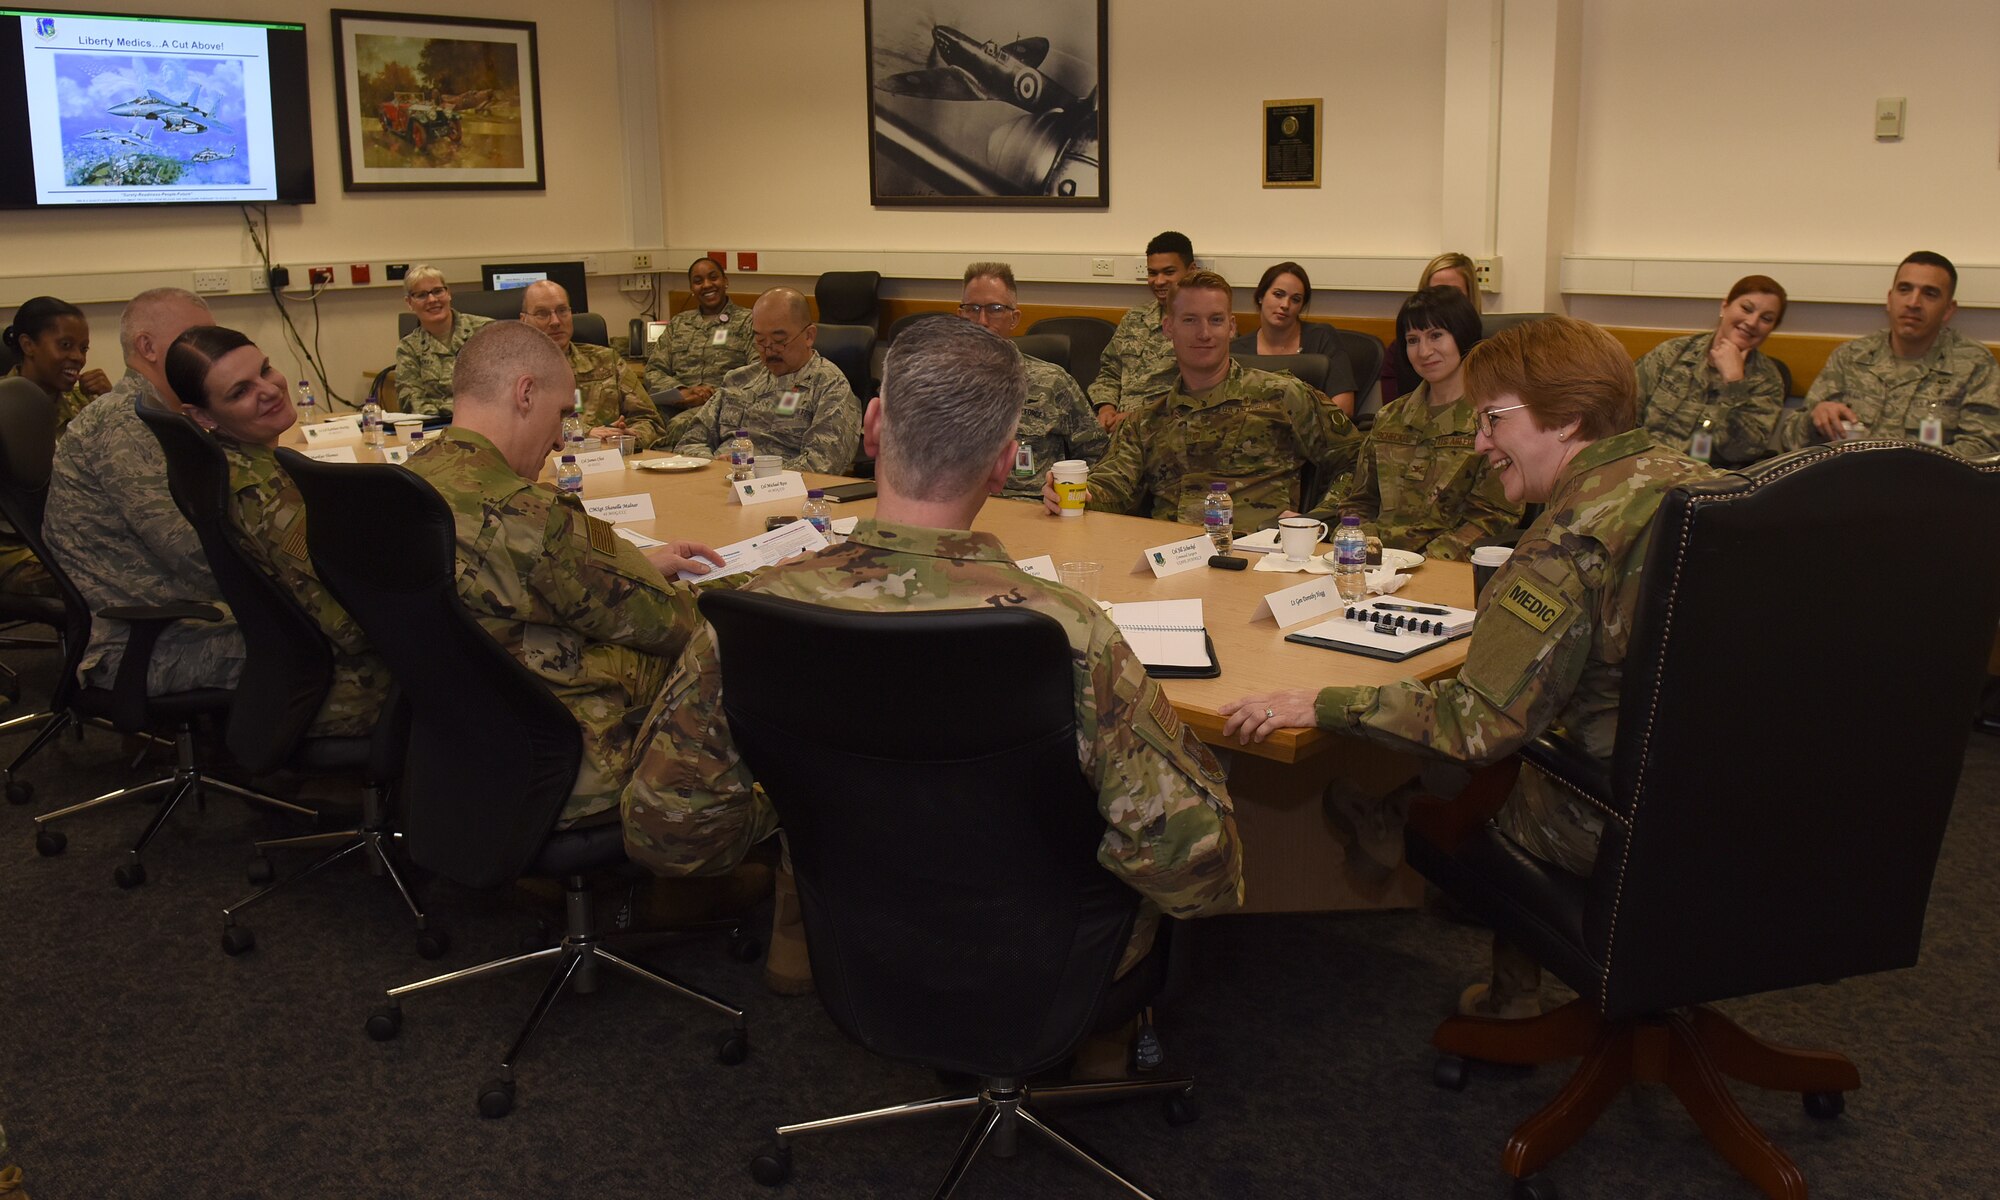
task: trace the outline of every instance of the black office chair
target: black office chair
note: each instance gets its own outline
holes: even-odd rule
[[[1860,1076],[1845,1057],[1766,1044],[1709,1007],[1709,1002],[1915,965],[1932,878],[2000,610],[2000,558],[1963,549],[2000,544],[2000,462],[1972,463],[1915,443],[1857,442],[1806,450],[1669,494],[1657,517],[1622,688],[1615,755],[1608,776],[1561,741],[1534,743],[1521,756],[1583,797],[1607,822],[1593,874],[1579,879],[1524,853],[1489,821],[1511,779],[1490,768],[1458,802],[1423,801],[1411,811],[1406,840],[1411,863],[1470,911],[1513,940],[1579,993],[1576,1001],[1532,1021],[1450,1018],[1436,1031],[1440,1084],[1463,1087],[1463,1059],[1534,1064],[1583,1055],[1583,1066],[1548,1107],[1515,1130],[1502,1161],[1524,1199],[1552,1193],[1533,1173],[1579,1137],[1629,1081],[1667,1082],[1717,1150],[1771,1197],[1804,1197],[1804,1178],[1731,1098],[1723,1078],[1802,1094],[1809,1115],[1835,1117]],[[1907,561],[1948,562],[1904,618],[1883,619],[1880,595],[1855,583],[1854,529],[1893,529]]]
[[[1093,317],[1053,317],[1035,321],[1025,332],[1030,335],[1046,333],[1063,335],[1069,338],[1071,355],[1068,369],[1081,387],[1087,388],[1100,374],[1102,353],[1116,330],[1116,323]]]
[[[881,276],[877,271],[834,271],[821,274],[815,282],[814,295],[818,321],[823,324],[846,325],[863,325],[873,331],[879,328],[879,291]]]
[[[372,871],[391,880],[416,922],[420,955],[435,959],[449,947],[446,933],[432,928],[385,846],[397,837],[389,823],[389,792],[401,769],[404,732],[388,704],[373,736],[308,737],[308,731],[334,681],[334,650],[324,633],[289,593],[245,555],[229,515],[229,464],[219,444],[184,415],[141,407],[140,417],[162,446],[175,505],[196,531],[211,569],[243,635],[247,654],[226,731],[226,742],[235,760],[255,776],[289,767],[302,772],[354,774],[361,778],[362,811],[359,825],[349,829],[258,841],[251,882],[268,885],[223,910],[223,949],[233,956],[255,948],[254,932],[237,921],[237,915],[287,885],[309,877],[353,853],[363,851]],[[267,852],[272,849],[336,847],[297,875],[276,883]]]
[[[836,609],[743,592],[708,592],[699,605],[720,639],[724,710],[741,756],[779,811],[798,884],[816,988],[842,1031],[878,1054],[980,1078],[979,1092],[778,1127],[776,1148],[753,1163],[754,1177],[772,1186],[790,1175],[789,1137],[953,1110],[976,1114],[937,1196],[949,1196],[989,1138],[1008,1154],[1020,1122],[1139,1196],[1144,1193],[1037,1116],[1024,1080],[1061,1063],[1088,1033],[1129,1020],[1165,982],[1164,944],[1121,980],[1112,980],[1139,906],[1138,894],[1102,868],[1095,857],[1105,826],[1077,762],[1070,645],[1053,618],[1021,609],[872,613]],[[1190,1078],[1102,1082],[1031,1089],[1037,1102],[1169,1092],[1171,1119],[1190,1119]],[[922,697],[886,718],[880,705],[827,705],[828,687],[866,677],[878,696]],[[950,680],[940,680],[936,663],[953,663]]]
[[[1543,319],[1555,314],[1544,312],[1525,312],[1521,313],[1481,313],[1482,340],[1489,339],[1509,328]]]
[[[150,607],[114,607],[97,612],[96,617],[127,622],[131,628],[111,688],[82,684],[78,668],[87,645],[92,614],[81,595],[48,550],[42,536],[42,510],[53,443],[53,411],[44,426],[31,415],[36,410],[13,402],[18,393],[0,393],[0,440],[10,444],[0,475],[0,504],[57,583],[65,604],[65,662],[51,707],[59,719],[48,722],[8,769],[10,800],[15,799],[13,773],[61,731],[80,721],[151,739],[157,731],[171,729],[178,760],[174,774],[144,784],[120,789],[34,817],[36,851],[46,858],[62,854],[68,845],[64,832],[48,827],[55,821],[122,800],[163,791],[167,793],[122,864],[114,869],[114,881],[123,889],[146,882],[143,852],[179,805],[190,798],[201,806],[210,788],[314,820],[314,810],[212,777],[203,771],[196,733],[199,723],[228,714],[235,695],[229,688],[206,688],[156,695],[148,694],[147,675],[153,649],[163,632],[178,620],[220,621],[224,613],[214,605],[196,602]],[[15,451],[45,438],[51,448],[37,488],[13,472]]]
[[[1043,361],[1067,370],[1071,357],[1070,341],[1066,335],[1047,333],[1023,334],[1014,339],[1014,344],[1021,354]]]
[[[9,458],[6,474],[24,485],[23,499],[32,492],[37,509],[48,481],[54,446],[54,402],[38,384],[24,378],[0,378],[0,393],[9,397],[0,410],[25,423],[18,434],[11,428],[0,428],[0,454]],[[57,647],[58,639],[14,635],[13,630],[23,625],[47,626],[60,634],[65,625],[65,609],[60,596],[39,596],[13,592],[0,593],[0,647],[11,649]],[[15,715],[0,721],[0,734],[23,731],[56,719],[55,708]],[[19,699],[18,679],[10,667],[0,663],[0,690],[10,699]],[[22,782],[17,800],[11,773],[6,786],[14,803],[26,803],[32,796],[32,787]],[[40,406],[49,409],[46,417],[31,412]]]
[[[1380,340],[1365,332],[1333,327],[1340,346],[1347,358],[1355,388],[1355,424],[1364,429],[1372,425],[1373,415],[1387,398],[1380,396],[1379,379],[1385,348]]]
[[[1794,395],[1793,375],[1789,365],[1782,360],[1766,354],[1779,373],[1782,383],[1784,397],[1789,401]]]
[[[1231,355],[1234,361],[1248,368],[1291,375],[1323,394],[1330,361],[1325,354],[1303,354],[1271,355],[1241,354]]]
[[[816,328],[815,349],[844,374],[857,398],[863,405],[875,394],[875,385],[870,368],[877,337],[873,326],[819,323]]]
[[[420,477],[396,465],[318,463],[286,448],[277,454],[314,513],[338,513],[339,520],[309,520],[308,546],[321,578],[363,629],[396,675],[412,724],[403,780],[405,850],[412,864],[469,888],[491,888],[528,876],[560,877],[565,888],[567,925],[562,943],[393,988],[366,1024],[371,1038],[391,1040],[402,1028],[402,996],[551,960],[555,969],[501,1065],[501,1075],[481,1086],[477,1106],[488,1117],[505,1116],[515,1100],[514,1068],[535,1031],[565,990],[595,991],[600,961],[728,1017],[732,1023],[717,1056],[731,1066],[747,1058],[749,1043],[744,1012],[683,982],[634,964],[605,946],[585,874],[626,864],[622,828],[616,821],[564,830],[554,828],[577,776],[583,746],[576,721],[550,690],[489,636],[462,604],[455,589],[455,520],[440,496]],[[752,957],[762,949],[739,937],[736,948]]]

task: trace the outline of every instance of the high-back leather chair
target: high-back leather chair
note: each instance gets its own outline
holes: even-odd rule
[[[409,748],[403,780],[405,848],[412,863],[469,888],[491,888],[530,875],[563,880],[568,924],[561,944],[392,988],[366,1025],[370,1036],[383,1041],[399,1035],[403,995],[551,960],[555,968],[534,1010],[502,1061],[499,1076],[480,1085],[477,1107],[487,1117],[505,1116],[516,1099],[514,1067],[546,1013],[567,989],[594,991],[599,961],[726,1015],[733,1023],[718,1052],[724,1063],[741,1063],[749,1051],[744,1013],[703,991],[630,962],[603,944],[585,874],[625,865],[622,828],[616,821],[564,830],[556,826],[582,763],[581,731],[560,700],[483,629],[457,596],[455,519],[441,496],[422,478],[398,465],[319,463],[287,448],[277,454],[308,504],[308,548],[322,580],[362,628],[395,675],[410,716]]]
[[[1069,338],[1065,335],[1048,333],[1023,334],[1013,340],[1020,354],[1063,368],[1066,372],[1070,362],[1071,354]]]
[[[1770,1196],[1804,1197],[1799,1171],[1738,1109],[1722,1077],[1802,1094],[1810,1114],[1836,1116],[1860,1077],[1844,1056],[1772,1047],[1733,1025],[1707,1002],[1915,965],[1929,889],[2000,610],[2000,556],[1966,549],[2000,545],[2000,461],[1976,464],[1915,443],[1856,442],[1811,449],[1669,493],[1656,518],[1623,683],[1613,764],[1608,776],[1559,740],[1532,743],[1520,757],[1561,781],[1606,818],[1594,873],[1580,879],[1525,854],[1488,819],[1509,779],[1479,776],[1465,798],[1413,807],[1405,841],[1414,866],[1577,991],[1574,1003],[1530,1022],[1451,1018],[1433,1042],[1454,1057],[1529,1064],[1583,1055],[1585,1064],[1552,1104],[1517,1130],[1502,1161],[1524,1180],[1581,1134],[1627,1081],[1668,1082],[1718,1150]],[[1857,557],[1857,530],[1891,531],[1899,561],[1947,564],[1914,592],[1907,614],[1889,616]],[[1463,1066],[1447,1058],[1439,1082],[1463,1086]]]
[[[0,515],[13,524],[12,512],[17,509],[39,529],[51,470],[55,438],[55,402],[39,385],[23,377],[0,379],[0,456],[6,460],[0,471],[6,481],[0,488],[12,496],[12,505],[0,510]],[[57,645],[69,623],[64,598],[11,591],[0,592],[0,622],[45,625],[57,631],[58,641],[12,636],[0,637],[0,647],[11,648]],[[0,734],[22,731],[62,719],[53,694],[49,709],[13,715],[0,721]],[[6,791],[11,803],[27,803],[32,797],[32,785],[25,781],[15,782],[10,767],[6,773]],[[0,664],[6,692],[18,699],[18,681],[10,667]],[[59,681],[55,692],[65,692]]]
[[[866,326],[872,331],[879,327],[879,301],[880,273],[872,271],[834,271],[821,274],[815,282],[814,295],[818,321],[825,324]]]
[[[858,401],[864,405],[876,393],[871,365],[877,340],[873,326],[819,323],[815,333],[815,349],[846,377]]]
[[[775,1185],[790,1173],[788,1138],[800,1132],[957,1109],[976,1113],[941,1195],[948,1194],[990,1136],[1009,1146],[1018,1120],[1143,1196],[1112,1169],[1076,1148],[1029,1109],[1026,1078],[1060,1063],[1091,1030],[1129,1018],[1163,982],[1164,947],[1114,984],[1114,974],[1132,927],[1140,897],[1096,861],[1105,826],[1078,765],[1070,646],[1058,623],[1042,613],[986,609],[889,613],[843,610],[746,592],[707,592],[699,605],[719,637],[724,710],[740,754],[779,812],[797,881],[816,987],[836,1025],[876,1054],[979,1077],[979,1094],[779,1128],[776,1148],[752,1165],[758,1180]],[[864,677],[881,697],[922,697],[909,705],[826,704],[838,681]],[[1187,1092],[1190,1079],[1082,1085],[1100,1099],[1148,1091]],[[1047,1100],[1075,1094],[1058,1086],[1033,1090]],[[940,682],[934,664],[951,660],[952,679]]]
[[[1336,337],[1349,365],[1356,390],[1355,423],[1364,428],[1372,424],[1373,414],[1378,411],[1385,398],[1380,395],[1379,379],[1385,348],[1380,340],[1368,333],[1334,326]]]
[[[1100,373],[1102,353],[1116,330],[1116,324],[1097,317],[1078,316],[1044,318],[1031,324],[1025,333],[1030,335],[1046,333],[1069,337],[1071,358],[1067,368],[1081,387],[1088,388]]]
[[[439,957],[450,944],[442,930],[432,930],[385,844],[394,842],[388,819],[388,792],[401,768],[402,732],[386,705],[382,722],[373,736],[308,736],[308,731],[334,681],[334,650],[329,640],[291,594],[247,556],[230,518],[230,468],[220,444],[185,415],[142,407],[138,415],[162,446],[172,498],[197,535],[218,586],[244,637],[246,656],[224,738],[233,758],[255,776],[289,767],[303,773],[344,773],[362,777],[362,821],[354,828],[256,842],[259,853],[251,868],[252,882],[269,885],[224,910],[223,948],[233,956],[255,948],[254,932],[236,916],[286,884],[309,877],[358,850],[395,886],[417,924],[419,952],[426,958]],[[276,884],[266,853],[273,848],[336,847],[299,874]]]

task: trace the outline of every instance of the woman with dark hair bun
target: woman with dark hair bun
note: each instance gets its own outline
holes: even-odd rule
[[[33,380],[57,402],[58,433],[89,401],[111,390],[112,382],[101,369],[84,369],[90,342],[89,324],[79,308],[56,297],[38,296],[21,305],[10,325],[0,332],[0,341],[19,361],[9,373]]]
[[[1486,458],[1474,450],[1474,416],[1464,388],[1463,361],[1482,336],[1479,316],[1463,292],[1444,285],[1423,288],[1404,303],[1397,317],[1398,342],[1422,380],[1413,391],[1385,405],[1377,415],[1349,486],[1340,495],[1330,491],[1310,515],[1330,522],[1347,515],[1360,516],[1366,531],[1387,546],[1454,560],[1467,559],[1475,546],[1500,541],[1517,525],[1523,508],[1508,500]]]
[[[1784,381],[1775,363],[1758,349],[1783,320],[1788,300],[1784,287],[1766,275],[1748,275],[1736,283],[1722,304],[1716,329],[1667,340],[1638,360],[1639,424],[1653,433],[1660,445],[1681,449],[1696,459],[1731,466],[1748,465],[1773,453],[1772,441],[1785,401]]]
[[[1301,318],[1311,299],[1312,290],[1309,276],[1300,264],[1288,261],[1273,265],[1265,271],[1254,293],[1260,321],[1257,331],[1234,338],[1230,347],[1232,354],[1278,356],[1304,354],[1324,355],[1330,362],[1324,393],[1328,401],[1352,417],[1356,391],[1350,364],[1333,328],[1324,324],[1304,322]]]

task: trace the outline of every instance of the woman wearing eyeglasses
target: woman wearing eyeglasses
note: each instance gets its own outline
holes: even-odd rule
[[[1476,447],[1497,473],[1509,502],[1546,505],[1484,591],[1463,667],[1451,681],[1279,691],[1224,704],[1225,733],[1247,744],[1280,729],[1315,725],[1475,766],[1496,762],[1551,728],[1608,771],[1615,738],[1621,679],[1655,513],[1669,488],[1714,474],[1678,449],[1658,447],[1649,431],[1634,426],[1638,390],[1630,360],[1615,339],[1589,323],[1557,316],[1511,328],[1480,344],[1465,363],[1465,388],[1476,416]],[[1495,820],[1499,828],[1526,852],[1579,876],[1590,873],[1604,825],[1600,813],[1530,767]],[[1493,978],[1466,990],[1459,1009],[1471,1015],[1521,1017],[1539,1014],[1540,967],[1496,938]]]
[[[1454,560],[1466,559],[1475,545],[1499,542],[1519,523],[1522,506],[1507,499],[1490,464],[1474,447],[1474,413],[1464,385],[1464,357],[1481,339],[1479,315],[1463,293],[1445,285],[1424,288],[1404,302],[1397,316],[1397,336],[1421,380],[1416,389],[1381,408],[1365,442],[1350,485],[1331,489],[1309,516],[1332,522],[1346,515],[1360,516],[1366,532],[1392,547]]]
[[[454,312],[450,289],[440,269],[427,265],[413,266],[405,276],[406,302],[418,318],[419,327],[399,342],[396,358],[396,396],[404,412],[449,416],[452,400],[451,376],[459,349],[474,332],[490,322],[490,318]]]

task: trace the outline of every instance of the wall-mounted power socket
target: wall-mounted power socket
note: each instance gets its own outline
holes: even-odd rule
[[[193,290],[198,293],[227,293],[232,287],[230,272],[226,269],[196,270],[193,275]]]
[[[334,269],[329,266],[318,266],[308,268],[308,282],[311,287],[327,287],[332,285],[334,281]]]
[[[1475,260],[1476,284],[1480,291],[1490,293],[1498,292],[1501,288],[1501,261],[1498,257]]]
[[[1115,277],[1115,259],[1108,257],[1095,257],[1090,260],[1091,274],[1096,277]]]

